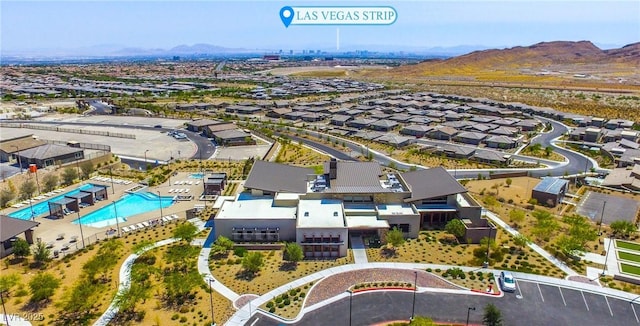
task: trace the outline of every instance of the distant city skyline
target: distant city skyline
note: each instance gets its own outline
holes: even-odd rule
[[[340,29],[340,50],[367,49],[410,50],[467,45],[490,47],[524,46],[545,41],[571,41],[588,40],[604,48],[617,47],[640,41],[640,0],[611,1],[481,1],[477,0],[457,1],[349,1],[348,5],[392,5],[398,12],[398,20],[391,26],[296,26],[284,27],[279,16],[279,9],[287,5],[344,5],[345,1],[253,1],[206,1],[186,2],[164,1],[32,1],[1,1],[0,6],[1,53],[31,52],[43,55],[54,54],[58,51],[111,51],[117,48],[168,49],[176,46],[203,43],[229,48],[283,51],[308,49],[336,51],[336,29]]]

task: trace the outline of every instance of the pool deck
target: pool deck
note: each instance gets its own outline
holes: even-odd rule
[[[35,219],[41,224],[35,228],[34,239],[40,238],[44,243],[52,245],[51,250],[57,250],[62,252],[65,245],[75,248],[81,245],[79,225],[71,222],[79,217],[75,213],[58,220],[41,217]],[[177,201],[172,205],[162,210],[162,216],[176,214],[182,219],[186,218],[186,210],[205,203],[196,198],[202,193],[203,183],[174,185],[174,181],[195,181],[196,179],[189,178],[190,172],[182,172],[171,178],[171,183],[167,182],[158,186],[144,188],[142,192],[150,192],[164,196],[174,196],[178,194],[168,192],[174,188],[189,189],[188,193],[194,195],[194,200],[186,201]],[[111,205],[125,194],[127,190],[137,183],[128,184],[114,184],[115,195],[112,190],[110,181],[104,182],[93,179],[82,182],[109,186],[108,191],[108,200],[100,201],[93,205],[80,210],[81,217],[105,206]],[[126,226],[161,217],[159,209],[153,211],[128,217],[126,222],[118,224],[120,228]],[[100,239],[106,238],[106,231],[117,226],[113,225],[99,228],[83,225],[83,234],[85,239],[92,238],[91,242],[95,241],[96,236]],[[75,189],[82,184],[77,184],[64,188],[64,192]],[[3,214],[8,214],[19,209],[13,208],[4,209]],[[70,243],[75,236],[78,241]],[[211,201],[206,206],[213,205]],[[65,235],[61,239],[60,235]]]

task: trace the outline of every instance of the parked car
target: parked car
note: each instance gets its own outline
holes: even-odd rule
[[[515,292],[516,288],[515,280],[513,276],[510,272],[503,271],[500,274],[499,280],[502,291],[507,292]]]

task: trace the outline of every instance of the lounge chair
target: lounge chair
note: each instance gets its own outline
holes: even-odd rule
[[[145,221],[141,223],[143,224],[142,225],[147,228],[149,228],[151,226],[149,222]]]
[[[172,219],[176,220],[180,218],[179,217],[177,214],[173,214],[171,215],[170,215]]]
[[[166,222],[170,221],[170,218],[168,216],[164,216],[160,219],[164,222]]]
[[[193,185],[193,181],[188,181],[188,185]]]
[[[179,182],[177,179],[175,182],[174,180],[174,185],[178,185],[179,183]]]
[[[185,188],[185,193],[187,193],[191,190],[188,188],[186,190]]]
[[[173,193],[175,189],[174,190],[173,188],[169,190],[168,193]]]
[[[46,248],[50,248],[49,249],[54,247],[55,242],[51,241],[46,243]]]
[[[71,243],[76,243],[78,240],[78,236],[72,236],[70,242]]]
[[[127,226],[125,226],[121,228],[122,233],[127,233],[131,231],[131,229]]]
[[[146,227],[141,223],[137,223],[139,224],[136,224],[136,228],[138,229],[142,229]]]
[[[198,181],[195,182],[195,185],[199,185],[200,183],[199,179]]]
[[[64,239],[65,235],[64,233],[59,233],[56,239],[56,240],[60,240]]]

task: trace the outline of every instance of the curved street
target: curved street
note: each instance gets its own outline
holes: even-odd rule
[[[547,146],[552,146],[555,152],[567,158],[567,161],[563,162],[546,161],[541,159],[520,155],[513,155],[512,158],[533,163],[539,161],[544,161],[550,166],[545,168],[539,168],[527,169],[532,177],[555,176],[559,176],[581,174],[589,171],[593,168],[600,170],[594,160],[583,155],[564,148],[560,147],[555,144],[556,139],[569,131],[567,126],[559,122],[549,119],[541,117],[536,117],[545,122],[549,122],[552,126],[552,130],[546,133],[541,133],[532,140],[532,144],[539,143],[543,148]],[[371,154],[374,160],[384,165],[388,165],[393,161],[398,169],[409,170],[413,165],[417,168],[426,168],[422,166],[407,164],[376,151],[369,149],[362,145],[346,139],[310,130],[304,130],[309,134],[316,137],[328,138],[342,142],[352,151],[357,152],[366,152]],[[480,174],[488,176],[490,172],[512,172],[523,171],[523,169],[513,168],[496,168],[494,169],[463,169],[449,170],[450,174],[455,175],[457,179],[472,178],[476,178]],[[286,135],[291,139],[305,144],[340,159],[355,160],[345,153],[318,142],[304,138]]]

